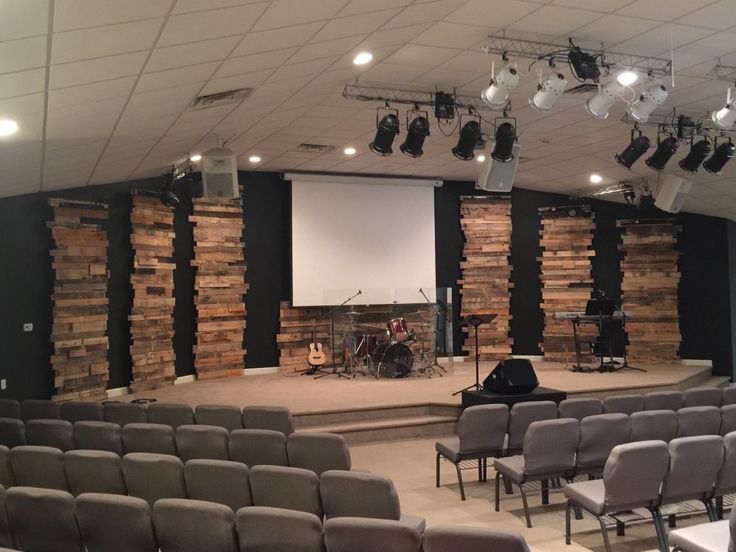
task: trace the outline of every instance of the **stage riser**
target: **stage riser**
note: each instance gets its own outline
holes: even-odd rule
[[[460,411],[458,406],[451,405],[422,404],[418,405],[395,406],[376,408],[364,408],[348,410],[340,410],[308,413],[294,414],[295,426],[299,429],[304,429],[319,426],[335,425],[351,423],[363,423],[368,421],[391,420],[423,416],[458,416]]]
[[[410,419],[395,425],[384,425],[379,421],[373,423],[366,427],[354,428],[347,427],[343,428],[323,428],[318,426],[298,429],[297,431],[310,432],[323,431],[329,429],[329,432],[342,435],[348,444],[352,444],[385,441],[414,439],[418,438],[448,436],[453,434],[456,426],[456,417],[427,417],[426,419],[416,420]]]

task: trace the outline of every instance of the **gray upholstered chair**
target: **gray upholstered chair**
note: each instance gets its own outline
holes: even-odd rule
[[[235,527],[235,514],[228,506],[203,501],[183,499],[163,499],[156,502],[153,507],[153,518],[156,534],[161,552],[239,552],[239,547]]]
[[[677,434],[678,422],[677,413],[672,410],[647,410],[633,413],[630,417],[631,433],[629,440],[632,442],[654,440],[661,440],[667,442],[675,438]]]
[[[122,427],[122,434],[123,448],[126,453],[141,452],[160,454],[177,455],[177,451],[174,430],[171,426],[163,424],[143,423],[129,423]]]
[[[109,422],[116,423],[122,427],[130,423],[144,423],[148,421],[145,407],[141,404],[135,403],[129,403],[112,402],[103,404],[103,420]]]
[[[21,411],[21,407],[19,401],[12,399],[0,399],[0,418],[13,418],[20,419],[22,418]]]
[[[13,535],[7,513],[6,504],[6,489],[4,486],[0,486],[0,547],[9,547],[14,545]],[[4,548],[0,548],[0,552],[8,549]]]
[[[279,431],[288,437],[294,432],[294,423],[292,415],[288,408],[279,406],[249,406],[243,408],[242,412],[244,429],[262,429]]]
[[[184,465],[179,458],[168,455],[145,453],[129,453],[124,456],[122,464],[125,482],[129,495],[144,499],[152,506],[158,500],[164,498],[187,498],[184,471]]]
[[[696,407],[684,407],[677,411],[678,419],[678,428],[677,437],[686,437],[704,435],[720,435],[721,423],[721,415],[720,408],[712,406],[698,406]]]
[[[239,509],[253,504],[250,488],[249,473],[249,467],[239,462],[203,459],[188,460],[185,465],[185,476],[188,498],[228,505],[235,513]]]
[[[721,406],[725,406],[732,405],[736,404],[736,385],[732,384],[731,385],[721,390],[722,393]]]
[[[26,440],[29,445],[54,447],[64,451],[76,448],[73,436],[73,425],[69,422],[64,420],[46,419],[34,419],[26,422]]]
[[[76,513],[80,529],[87,552],[158,552],[153,526],[150,507],[145,500],[134,497],[92,493],[86,493],[76,497]]]
[[[236,515],[236,527],[239,538],[241,552],[275,552],[279,551],[298,552],[324,552],[325,548],[322,520],[315,515],[304,512],[274,508],[253,506],[240,509]]]
[[[16,543],[21,550],[36,552],[85,552],[75,515],[75,502],[71,494],[57,490],[23,487],[15,487],[8,490],[6,496],[6,508]]]
[[[0,444],[12,448],[16,446],[25,445],[27,444],[25,424],[21,420],[14,418],[0,418]]]
[[[24,421],[28,421],[34,419],[60,419],[60,408],[58,403],[52,400],[28,399],[21,402],[21,416]]]
[[[313,514],[321,518],[323,514],[322,505],[319,490],[319,478],[313,471],[290,467],[260,465],[253,467],[250,471],[250,485],[254,505],[301,511]]]
[[[75,496],[86,493],[127,494],[122,468],[122,461],[120,456],[112,452],[96,450],[72,450],[64,453],[64,468],[70,491]]]
[[[326,470],[351,470],[351,464],[350,452],[343,437],[335,433],[294,433],[289,436],[287,442],[287,453],[290,466],[306,469],[313,471],[319,476]]]
[[[727,433],[723,438],[724,448],[724,453],[723,462],[716,478],[714,489],[712,495],[715,501],[715,509],[711,514],[711,521],[722,518],[723,504],[723,496],[736,492],[736,432]]]
[[[258,465],[271,465],[288,466],[287,447],[287,438],[282,432],[270,430],[241,429],[230,432],[228,445],[230,460],[241,462],[251,467]]]
[[[648,508],[652,514],[661,550],[665,552],[661,534],[663,530],[660,517],[656,509],[659,498],[660,486],[668,468],[669,460],[668,445],[662,441],[643,441],[619,445],[612,450],[604,469],[602,479],[592,480],[567,484],[564,488],[564,493],[567,498],[565,535],[567,545],[571,540],[571,511],[573,507],[580,507],[596,517],[599,522],[606,552],[610,552],[610,545],[604,518],[605,515],[637,508]]]
[[[149,423],[154,423],[168,425],[175,429],[182,425],[191,425],[195,423],[193,409],[189,406],[184,404],[164,403],[155,402],[148,405],[146,410],[147,414],[147,419]]]
[[[662,391],[656,391],[645,394],[645,404],[646,410],[665,410],[678,411],[683,405],[683,394],[681,391],[667,390]]]
[[[580,420],[588,416],[599,415],[603,413],[602,401],[597,398],[584,398],[572,398],[561,401],[558,406],[558,418],[574,418]]]
[[[723,436],[736,430],[736,404],[731,404],[720,407],[721,415],[721,427],[720,434]]]
[[[124,453],[122,438],[122,429],[120,425],[111,422],[97,421],[79,421],[74,424],[74,439],[77,449],[83,449],[107,451],[120,455]]]
[[[8,488],[15,485],[15,480],[10,461],[10,449],[4,445],[0,445],[0,483],[3,487]]]
[[[465,493],[460,463],[465,460],[478,460],[479,478],[482,481],[486,480],[487,470],[487,458],[498,456],[503,453],[505,436],[509,418],[509,411],[507,405],[481,405],[467,408],[463,411],[458,421],[454,437],[437,440],[435,444],[436,456],[435,466],[436,470],[436,486],[440,487],[440,458],[444,457],[455,465],[460,489],[461,500],[465,500]]]
[[[61,418],[72,423],[83,421],[103,421],[103,408],[101,404],[93,402],[69,401],[60,404],[60,412]]]
[[[598,476],[602,474],[606,462],[613,448],[618,445],[628,443],[630,435],[630,423],[629,416],[619,413],[612,413],[586,417],[580,423],[580,437],[575,462],[575,474],[585,474],[591,476]]]
[[[179,457],[184,461],[195,459],[205,459],[228,460],[228,431],[222,427],[203,425],[180,425],[176,430],[176,445]]]
[[[603,413],[621,413],[629,415],[635,412],[645,410],[645,400],[643,395],[631,394],[627,395],[617,395],[605,397],[603,401]]]
[[[527,527],[532,527],[527,498],[524,484],[530,481],[542,481],[542,504],[548,503],[548,484],[550,479],[570,477],[575,467],[575,455],[580,435],[580,424],[576,419],[564,418],[563,419],[545,420],[532,423],[527,430],[523,443],[522,455],[502,458],[494,460],[494,467],[496,471],[495,486],[495,512],[500,510],[500,491],[499,486],[501,477],[517,485],[521,493]]]
[[[195,416],[196,424],[224,427],[228,432],[243,428],[242,412],[238,407],[230,405],[199,405],[195,407]]]
[[[690,407],[707,406],[720,407],[722,400],[722,391],[720,388],[712,387],[706,387],[702,388],[693,388],[685,390],[683,394],[683,407]]]
[[[552,401],[534,401],[530,402],[523,402],[513,405],[509,413],[508,437],[505,454],[510,455],[517,454],[521,451],[526,432],[531,423],[538,421],[554,419],[557,418],[557,404]]]
[[[426,530],[423,536],[423,552],[530,552],[525,540],[520,534],[510,533],[484,528],[456,526],[433,526]]]
[[[736,552],[736,508],[732,508],[729,520],[720,521],[713,523],[705,523],[674,530],[669,533],[669,543],[674,547],[672,552]]]
[[[57,448],[27,445],[16,447],[10,450],[10,461],[16,484],[22,486],[69,491],[64,469],[64,453]]]
[[[424,531],[426,523],[424,518],[414,516],[402,515],[398,494],[392,481],[386,478],[363,472],[352,472],[337,470],[324,472],[320,478],[320,495],[325,518],[329,519],[337,517],[354,517],[399,520],[418,531],[421,535]]]
[[[325,542],[327,552],[421,552],[421,536],[411,528],[397,521],[365,518],[352,518],[345,517],[328,520],[325,524]]]

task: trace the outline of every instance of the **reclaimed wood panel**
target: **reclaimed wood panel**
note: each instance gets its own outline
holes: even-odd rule
[[[108,319],[107,283],[108,279],[108,241],[105,226],[108,219],[108,208],[105,204],[57,199],[49,199],[54,218],[46,225],[51,231],[53,248],[50,252],[54,277],[52,300],[53,322],[50,339],[53,345],[53,353],[50,359],[54,377],[54,400],[61,401],[77,400],[88,401],[99,401],[107,398],[106,389],[109,376],[107,323]]]

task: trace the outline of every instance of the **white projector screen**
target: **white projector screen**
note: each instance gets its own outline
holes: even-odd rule
[[[435,266],[434,189],[431,184],[418,185],[395,183],[390,180],[353,178],[336,181],[311,175],[300,181],[298,175],[292,175],[292,286],[294,306],[338,305],[359,290],[363,292],[350,303],[362,305],[424,303],[420,288],[434,301],[436,281]]]

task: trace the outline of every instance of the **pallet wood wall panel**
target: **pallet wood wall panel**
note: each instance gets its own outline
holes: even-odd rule
[[[315,331],[315,337],[322,346],[327,359],[325,364],[332,364],[330,332],[331,328],[331,319],[325,308],[317,307],[292,307],[290,301],[282,301],[280,305],[280,329],[277,338],[277,344],[279,351],[279,366],[282,373],[287,374],[309,369],[307,358],[312,337],[313,320]],[[336,336],[336,349],[340,357],[335,361],[342,363],[342,351]]]
[[[157,197],[134,194],[132,200],[131,223],[131,243],[134,254],[134,264],[131,276],[131,284],[133,291],[133,301],[131,313],[129,317],[131,341],[132,373],[131,391],[135,393],[174,384],[175,377],[175,356],[173,348],[174,275],[175,263],[173,256],[174,241],[173,211],[161,203]]]
[[[595,254],[592,245],[595,222],[593,214],[574,209],[575,216],[570,216],[568,207],[540,208],[541,221],[540,242],[542,249],[542,257],[538,259],[541,267],[542,301],[541,307],[544,314],[543,341],[540,345],[545,360],[566,363],[575,361],[575,349],[572,323],[568,320],[556,320],[553,315],[557,312],[584,312],[587,301],[591,298],[593,282],[591,261]],[[597,329],[594,324],[580,324],[581,361],[586,362],[591,360],[589,343],[596,339]]]
[[[643,222],[631,220],[621,220],[616,223],[622,232],[619,249],[624,255],[621,265],[622,273],[622,306],[631,317],[626,324],[628,360],[633,363],[653,364],[660,362],[672,362],[677,360],[681,339],[678,308],[678,290],[679,280],[677,241],[681,226],[670,220]]]
[[[189,219],[194,225],[193,234],[195,244],[192,265],[196,269],[195,282],[195,303],[197,314],[196,341],[194,349],[194,364],[198,379],[243,375],[245,350],[243,343],[246,320],[246,309],[244,298],[248,290],[243,238],[243,211],[241,199],[221,201],[194,199],[193,212]]]
[[[465,197],[460,200],[460,221],[465,240],[461,265],[462,279],[457,282],[461,288],[461,316],[491,314],[498,315],[491,323],[478,326],[479,351],[481,360],[496,360],[510,356],[514,339],[510,335],[510,314],[511,272],[510,253],[512,228],[511,219],[511,201],[509,197]],[[475,351],[474,333],[465,330],[465,349],[474,359]]]
[[[109,376],[107,323],[108,319],[108,304],[107,287],[108,239],[104,226],[108,218],[107,204],[49,199],[54,218],[46,224],[51,231],[53,246],[51,253],[54,284],[52,297],[53,309],[53,323],[51,337],[53,348],[51,363],[54,376],[54,400],[61,401],[75,400],[98,401],[106,398],[106,389]]]

